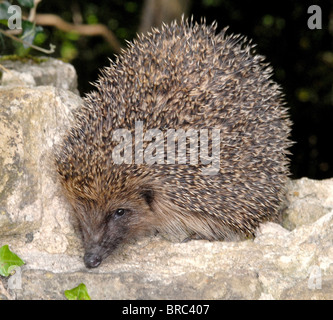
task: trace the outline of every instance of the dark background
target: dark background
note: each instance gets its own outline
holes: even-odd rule
[[[241,33],[252,39],[257,45],[257,52],[265,56],[274,68],[274,78],[283,87],[293,123],[292,139],[297,143],[292,147],[291,166],[292,178],[308,177],[318,179],[333,177],[333,154],[332,150],[333,126],[333,12],[332,1],[276,0],[271,1],[209,0],[183,0],[186,5],[186,16],[194,15],[194,20],[200,21],[200,17],[206,17],[207,23],[218,21],[218,31],[228,25],[230,33]],[[89,24],[100,23],[105,24],[116,35],[122,46],[126,47],[125,39],[132,40],[140,28],[144,14],[144,1],[122,1],[118,0],[100,1],[84,1],[59,0],[55,1],[42,1],[38,8],[37,13],[52,13],[60,16],[68,22],[73,22],[73,12],[80,13],[83,23]],[[102,37],[88,37],[60,31],[52,27],[44,27],[45,33],[40,45],[47,48],[49,43],[58,45],[54,57],[65,59],[74,65],[78,74],[80,94],[94,89],[90,83],[97,79],[98,69],[109,64],[108,57],[114,60],[114,52]],[[307,25],[308,18],[312,15],[307,13],[308,6],[318,4],[322,10],[322,30],[310,30]]]

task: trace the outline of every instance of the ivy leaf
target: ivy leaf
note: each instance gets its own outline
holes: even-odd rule
[[[0,19],[0,25],[1,24],[5,26],[7,29],[8,25],[8,20],[7,19]],[[1,7],[0,9],[0,18],[1,18]]]
[[[8,277],[13,269],[18,266],[19,267],[23,265],[24,263],[15,253],[11,252],[8,246],[9,245],[5,245],[0,248],[0,275],[3,276]]]
[[[43,28],[40,26],[36,26],[32,23],[28,21],[23,21],[22,24],[23,29],[23,33],[21,39],[25,41],[27,44],[23,44],[23,45],[25,49],[29,47],[29,45],[33,44],[36,34],[43,31]]]
[[[11,16],[8,12],[8,9],[11,4],[9,2],[5,1],[0,3],[0,20],[9,20],[7,19]]]
[[[17,0],[20,5],[27,8],[33,8],[34,6],[34,0]]]
[[[70,300],[91,300],[91,299],[87,291],[85,284],[81,283],[76,287],[70,290],[66,290],[64,293],[67,299]]]

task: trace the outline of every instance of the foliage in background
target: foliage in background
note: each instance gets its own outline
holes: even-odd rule
[[[50,45],[50,50],[48,50],[38,47],[43,44],[45,40],[45,36],[43,32],[43,27],[37,25],[26,18],[29,12],[35,8],[34,0],[18,0],[14,2],[4,1],[0,2],[0,42],[1,54],[10,48],[8,52],[20,56],[26,56],[32,48],[36,49],[48,54],[54,52],[54,46]],[[11,5],[16,5],[21,9],[22,17],[20,20],[20,29],[9,30],[9,21],[13,14],[16,14],[16,11],[10,11],[9,9]],[[5,36],[11,39],[10,45],[7,48],[8,41],[6,42]],[[17,18],[14,21],[16,25],[18,19]]]

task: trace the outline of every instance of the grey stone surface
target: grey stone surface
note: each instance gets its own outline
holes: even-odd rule
[[[52,146],[60,140],[61,134],[69,124],[72,117],[72,112],[81,102],[81,98],[72,92],[53,87],[45,87],[41,86],[36,88],[16,87],[0,87],[0,222],[0,233],[1,237],[23,235],[25,241],[50,253],[65,252],[68,241],[64,235],[69,232],[68,219],[68,208],[67,203],[63,201],[57,187],[55,169],[54,171]]]
[[[32,60],[25,62],[18,60],[13,61],[11,60],[1,60],[0,64],[4,67],[0,69],[2,76],[0,76],[0,86],[11,86],[15,87],[20,86],[27,86],[31,87],[40,86],[53,86],[62,89],[71,91],[78,94],[77,85],[77,77],[76,72],[73,66],[56,59],[47,57],[41,57],[39,63]]]
[[[90,296],[94,299],[333,299],[333,251],[332,247],[333,235],[333,210],[314,223],[296,228],[292,231],[288,231],[279,225],[272,223],[263,224],[255,239],[239,242],[212,242],[196,240],[185,243],[173,243],[157,238],[146,238],[124,246],[106,260],[98,269],[86,270],[82,261],[82,250],[75,255],[29,252],[25,246],[12,248],[27,262],[22,269],[22,288],[8,291],[16,299],[64,299],[64,290],[75,287],[82,282],[86,284]]]
[[[287,229],[291,230],[298,226],[316,221],[317,219],[331,211],[333,207],[333,186],[332,179],[318,181],[305,178],[298,180],[290,180],[288,184],[287,201],[287,208],[284,213],[284,219],[283,224]]]

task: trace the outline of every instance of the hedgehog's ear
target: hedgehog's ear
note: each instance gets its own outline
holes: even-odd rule
[[[149,188],[143,188],[140,193],[141,195],[149,206],[151,206],[154,200],[154,192],[151,188],[147,187]]]

